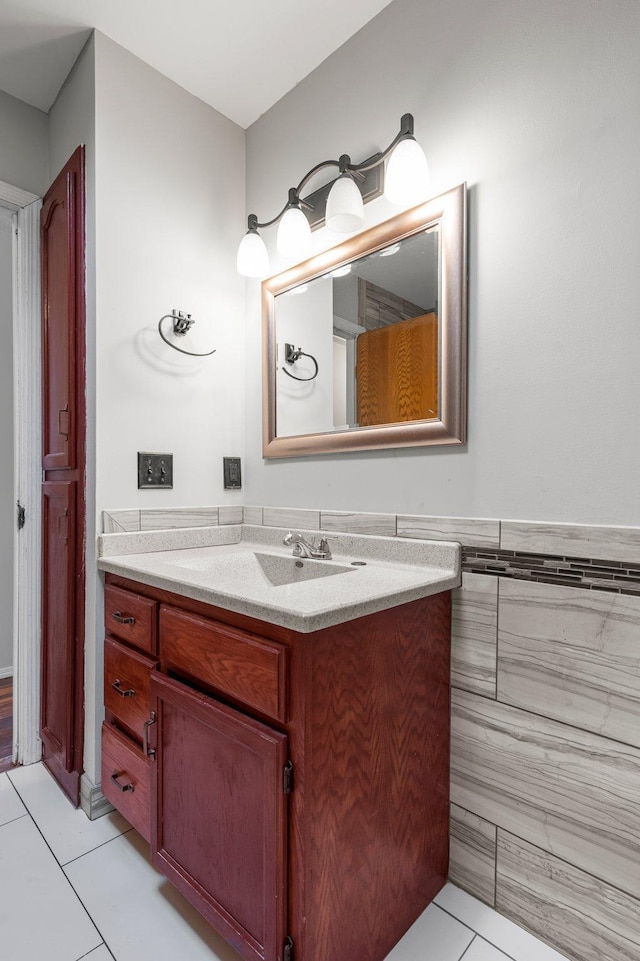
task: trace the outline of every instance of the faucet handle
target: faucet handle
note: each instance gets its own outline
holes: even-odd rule
[[[290,546],[293,542],[294,541],[293,534],[290,530],[284,537],[283,540],[283,545],[288,546]]]
[[[331,559],[332,555],[327,539],[324,536],[320,541],[319,547],[319,551],[323,554],[325,559]]]

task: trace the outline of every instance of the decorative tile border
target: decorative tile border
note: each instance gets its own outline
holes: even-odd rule
[[[632,564],[626,562],[518,552],[509,550],[480,550],[463,547],[462,566],[463,571],[538,582],[623,594],[640,595],[640,562]]]

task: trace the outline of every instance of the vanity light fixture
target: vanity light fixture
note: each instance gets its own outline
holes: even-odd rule
[[[424,200],[428,193],[428,168],[425,155],[414,136],[414,117],[407,113],[402,116],[398,133],[388,147],[359,164],[353,164],[348,154],[341,155],[339,159],[323,161],[307,172],[296,187],[290,188],[285,206],[273,219],[260,223],[255,213],[248,216],[248,229],[238,248],[237,267],[239,273],[248,277],[264,278],[270,272],[267,248],[258,231],[278,224],[277,249],[285,257],[305,259],[311,250],[311,227],[325,224],[329,229],[343,233],[353,232],[364,225],[363,203],[382,193],[381,189],[372,189],[366,182],[368,173],[376,171],[381,184],[384,164],[388,159],[384,192],[386,198],[395,205],[410,206]],[[304,198],[300,193],[315,175],[329,167],[336,167],[340,171],[337,179]],[[323,217],[322,206],[326,200],[326,209]]]

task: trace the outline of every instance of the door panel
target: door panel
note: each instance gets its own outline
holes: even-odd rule
[[[158,674],[152,675],[152,705],[157,717],[157,750],[152,775],[152,861],[247,961],[275,961],[281,957],[286,925],[286,797],[283,791],[283,771],[287,756],[287,736],[175,681]]]
[[[73,199],[75,175],[69,171],[62,181],[47,196],[41,215],[41,243],[43,298],[43,392],[44,396],[43,427],[43,469],[71,469],[75,467],[75,443],[74,430],[75,406],[73,402],[75,393],[75,329],[70,320],[75,318],[75,295],[74,206]]]
[[[43,484],[42,520],[43,524],[43,620],[42,643],[42,725],[41,734],[46,752],[56,767],[68,772],[73,771],[73,728],[68,706],[73,697],[75,678],[75,655],[74,632],[75,608],[73,592],[60,591],[60,584],[73,577],[75,546],[75,484],[71,482],[50,482]]]
[[[84,712],[84,608],[85,586],[84,554],[85,538],[85,372],[84,207],[84,149],[79,147],[46,193],[41,211],[43,416],[42,672],[41,729],[44,762],[76,807],[79,801],[79,782],[82,771]]]

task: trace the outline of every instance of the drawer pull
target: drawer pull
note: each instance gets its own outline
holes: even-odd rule
[[[151,712],[150,718],[144,722],[143,731],[143,751],[144,755],[155,759],[155,749],[148,749],[148,729],[156,722],[156,716],[155,712]]]
[[[132,616],[122,614],[119,610],[112,613],[112,617],[119,623],[125,625],[131,625],[135,624],[135,618]]]
[[[126,791],[134,792],[134,785],[130,781],[125,783],[120,783],[118,779],[123,772],[114,771],[112,775],[111,774],[111,779],[118,788],[123,792],[128,792]]]
[[[131,688],[124,690],[120,688],[121,681],[117,678],[111,685],[114,690],[123,698],[127,697],[131,697],[135,696],[135,690]]]

